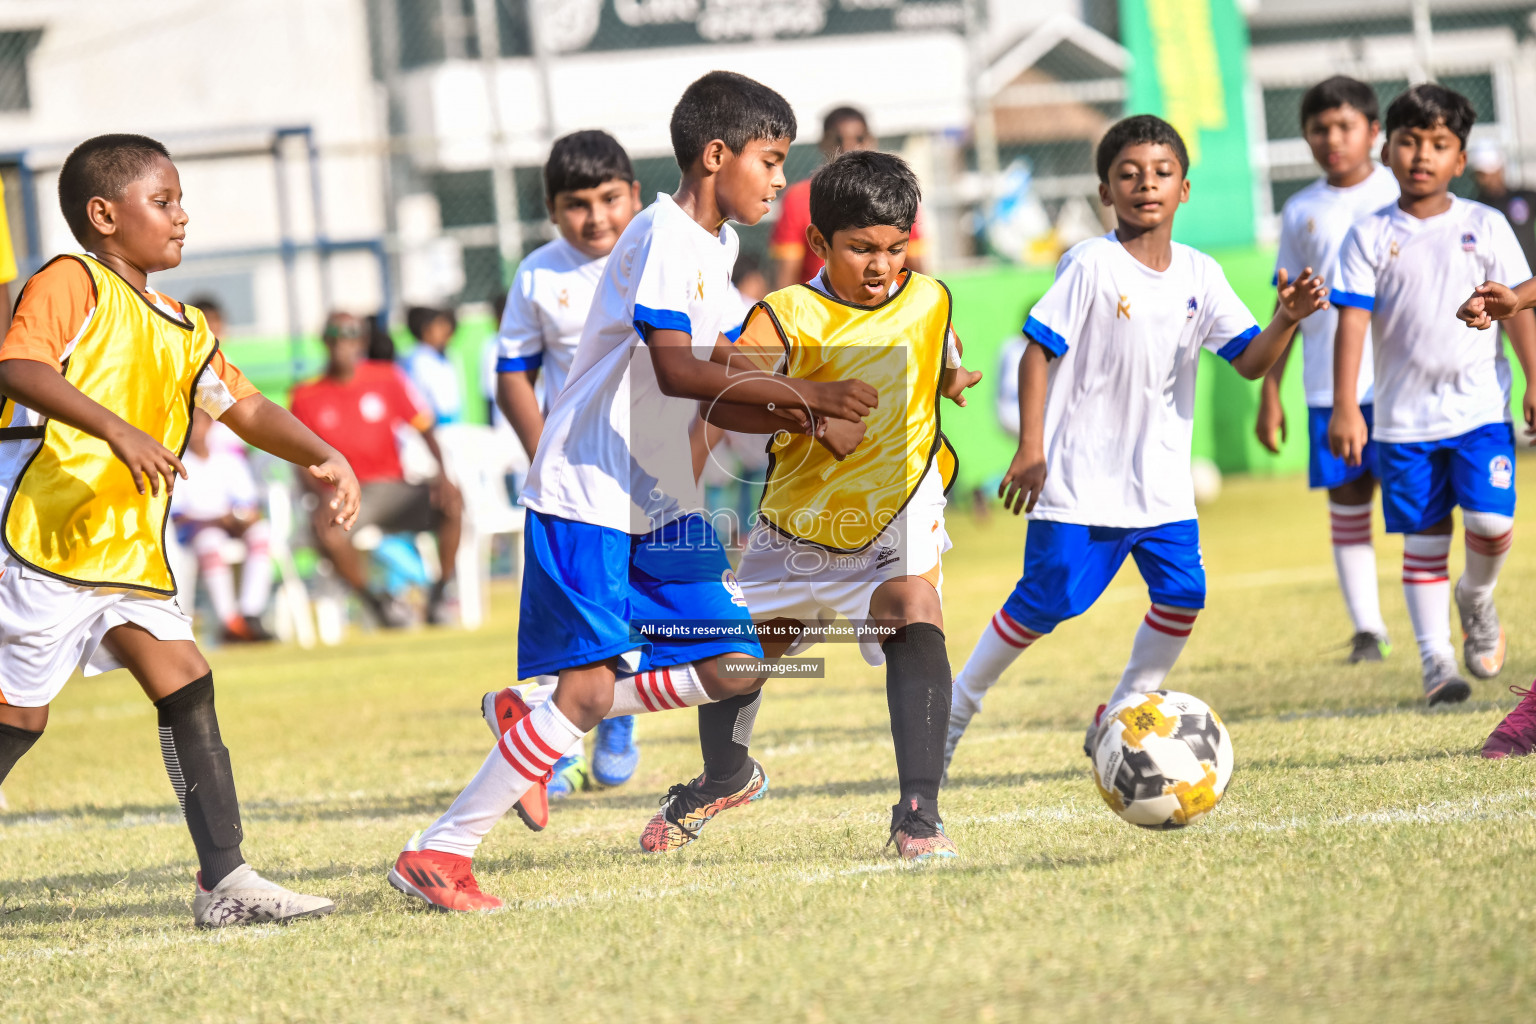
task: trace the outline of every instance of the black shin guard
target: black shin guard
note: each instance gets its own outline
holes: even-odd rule
[[[215,711],[212,673],[208,674],[156,702],[163,759],[198,854],[203,888],[211,891],[223,878],[244,862],[239,849],[243,836],[228,749],[223,745]]]
[[[936,806],[952,696],[952,681],[943,632],[934,624],[918,622],[897,629],[883,645],[887,670],[887,693],[902,802],[917,798],[928,806]]]
[[[3,782],[19,759],[26,754],[42,734],[18,727],[0,723],[0,782]]]
[[[698,705],[698,728],[707,784],[717,787],[731,787],[732,792],[747,781],[741,777],[747,769],[749,748],[756,715],[761,703],[761,688],[753,693],[740,695],[716,702]]]

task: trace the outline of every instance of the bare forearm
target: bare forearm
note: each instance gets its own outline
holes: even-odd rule
[[[1044,451],[1043,424],[1049,374],[1049,365],[1047,351],[1035,342],[1027,346],[1019,366],[1018,386],[1019,402],[1019,452],[1039,456]]]
[[[93,436],[106,440],[116,431],[129,426],[122,418],[88,397],[67,381],[60,372],[47,363],[25,359],[0,360],[0,394],[48,418],[71,426]]]
[[[1290,346],[1299,322],[1281,308],[1267,325],[1231,363],[1239,374],[1250,380],[1256,380],[1266,375],[1274,366],[1284,351]]]
[[[503,372],[497,375],[496,399],[498,406],[522,444],[526,453],[531,459],[541,439],[544,421],[531,378],[526,371]]]
[[[1527,381],[1532,381],[1532,372],[1536,370],[1536,312],[1529,308],[1523,308],[1512,317],[1502,322],[1503,327]],[[1536,292],[1531,298],[1536,299]]]
[[[1292,336],[1283,347],[1273,365],[1264,376],[1264,388],[1278,396],[1282,384],[1285,371],[1288,364],[1290,354],[1294,346],[1294,332]]]
[[[331,461],[345,461],[335,449],[320,438],[287,410],[258,394],[242,398],[224,412],[220,420],[247,443],[296,465],[312,466]]]
[[[1358,383],[1366,333],[1369,327],[1370,312],[1352,307],[1340,308],[1339,322],[1334,341],[1334,408],[1347,407],[1358,404]]]
[[[700,360],[685,351],[681,356],[660,356],[652,350],[658,383],[664,394],[674,397],[710,403],[729,392],[731,402],[766,407],[771,404],[800,408],[806,404],[799,390],[789,378],[755,369],[734,369],[716,362]]]
[[[794,432],[804,432],[804,425],[797,423],[786,417],[762,407],[745,405],[733,402],[700,402],[699,407],[701,417],[709,424],[727,430],[752,434],[771,434],[783,430]]]

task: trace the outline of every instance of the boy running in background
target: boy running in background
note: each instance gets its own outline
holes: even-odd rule
[[[202,409],[195,409],[182,462],[187,471],[187,480],[175,489],[170,508],[178,542],[197,558],[199,575],[221,624],[221,638],[226,642],[260,642],[274,639],[260,623],[271,595],[272,579],[268,524],[261,514],[261,498],[243,452],[211,447],[209,436],[215,421]],[[233,570],[224,558],[224,547],[232,539],[243,540],[246,550],[237,600]],[[191,613],[194,596],[189,594],[185,610]]]
[[[627,153],[613,137],[600,130],[574,132],[555,141],[543,170],[547,211],[561,236],[531,252],[518,267],[500,323],[496,369],[496,402],[532,459],[544,429],[545,413],[566,383],[587,316],[611,251],[641,206],[640,188]],[[602,720],[597,731],[590,774],[603,786],[620,786],[634,774],[640,755],[633,737],[634,716],[621,716]],[[588,766],[581,741],[556,762],[547,797],[560,799],[588,784]],[[500,736],[492,694],[483,706],[494,734]],[[535,386],[542,379],[543,404]]]
[[[1211,257],[1171,239],[1174,214],[1189,195],[1187,150],[1177,131],[1157,117],[1139,114],[1113,125],[1096,150],[1101,202],[1115,210],[1116,230],[1076,245],[1063,256],[1053,286],[1034,308],[1022,331],[1031,340],[1019,368],[1020,446],[998,490],[1007,507],[1030,512],[1022,578],[981,637],[955,684],[945,766],[986,693],[1015,658],[1061,622],[1089,610],[1129,555],[1148,585],[1152,605],[1136,634],[1129,662],[1108,703],[1159,688],[1184,648],[1206,596],[1190,465],[1196,377],[1201,349],[1217,353],[1249,380],[1268,372],[1303,318],[1326,305],[1326,289],[1308,266],[1293,284],[1287,267],[1279,267],[1277,314],[1262,332]],[[1090,722],[1084,751],[1090,753],[1104,705]]]
[[[1337,75],[1309,88],[1300,101],[1304,135],[1324,176],[1291,197],[1284,206],[1276,270],[1285,268],[1293,281],[1306,266],[1332,271],[1345,235],[1354,221],[1395,201],[1399,191],[1393,172],[1373,160],[1380,126],[1377,96],[1367,83]],[[1376,557],[1371,538],[1371,506],[1376,484],[1376,451],[1369,443],[1360,464],[1352,467],[1331,453],[1326,435],[1333,403],[1333,343],[1338,313],[1328,307],[1311,315],[1302,323],[1304,391],[1308,408],[1309,486],[1327,489],[1333,552],[1340,588],[1353,625],[1349,662],[1380,661],[1391,650],[1380,608]],[[1276,454],[1288,431],[1279,393],[1290,350],[1289,345],[1263,380],[1256,427],[1259,442]],[[1367,358],[1355,392],[1368,426],[1372,417],[1373,374]]]
[[[1467,565],[1454,590],[1464,636],[1463,660],[1474,677],[1493,678],[1505,660],[1505,638],[1492,598],[1498,574],[1510,548],[1515,504],[1513,431],[1509,420],[1510,371],[1497,333],[1470,336],[1456,327],[1454,316],[1463,297],[1484,280],[1522,280],[1531,273],[1508,221],[1490,207],[1451,195],[1448,184],[1466,167],[1465,143],[1476,115],[1467,98],[1436,84],[1422,84],[1397,97],[1388,109],[1383,157],[1402,188],[1399,201],[1355,223],[1343,244],[1331,300],[1340,308],[1335,348],[1335,403],[1329,434],[1332,451],[1352,466],[1361,464],[1368,441],[1376,441],[1387,531],[1404,535],[1403,589],[1421,655],[1424,696],[1429,704],[1464,701],[1471,690],[1457,669],[1450,632],[1447,564],[1456,505],[1462,507]],[[1352,390],[1341,385],[1358,374],[1368,329],[1374,338],[1376,393],[1374,426],[1367,422]],[[1504,327],[1525,372],[1536,372],[1536,319],[1519,312]],[[1536,424],[1536,392],[1526,389],[1523,420]]]
[[[0,491],[6,492],[0,586],[0,781],[41,735],[51,702],[77,666],[90,675],[126,666],[156,706],[163,757],[200,862],[193,902],[194,921],[203,928],[328,914],[335,906],[325,898],[295,894],[259,876],[241,857],[242,829],[228,751],[221,740],[211,670],[194,642],[190,619],[179,607],[162,537],[170,501],[194,406],[225,423],[246,442],[299,465],[335,486],[330,513],[347,528],[358,514],[358,485],[345,459],[256,389],[225,359],[200,313],[149,288],[145,275],[178,266],[188,222],[176,169],[162,144],[138,135],[105,135],[81,143],[59,169],[59,195],[64,218],[87,253],[57,257],[28,282],[0,352]]]
[[[816,382],[855,377],[876,385],[882,404],[864,423],[830,423],[824,436],[776,434],[766,487],[736,575],[769,657],[782,657],[814,645],[839,618],[864,630],[860,647],[869,665],[884,665],[899,784],[889,837],[904,860],[956,856],[936,805],[952,684],[943,630],[940,558],[950,546],[943,513],[957,461],[939,427],[940,392],[958,397],[982,375],[960,370],[959,348],[950,328],[951,298],[943,283],[903,269],[921,192],[915,175],[900,158],[867,150],[841,155],[816,173],[811,183],[809,243],[826,266],[808,282],[772,293],[750,311],[732,354],[734,363]],[[745,783],[764,774],[747,750],[762,694],[761,690],[699,707],[703,773],[671,789],[640,837],[643,850],[662,853],[687,845]],[[726,401],[701,409],[708,422],[730,430],[772,432],[771,416]]]
[[[388,875],[391,885],[442,910],[492,910],[502,904],[479,890],[470,861],[483,837],[530,788],[543,785],[557,759],[607,716],[694,706],[757,689],[755,675],[730,673],[721,663],[762,656],[728,561],[701,507],[688,436],[699,403],[726,394],[743,404],[859,420],[876,405],[875,389],[857,381],[811,382],[732,370],[709,359],[738,314],[728,287],[738,239],[726,222],[758,223],[784,184],[782,165],[796,129],[792,109],[776,92],[739,74],[712,71],[689,86],[673,111],[670,133],[683,181],[673,197],[662,195],[624,231],[603,272],[566,385],[552,402],[521,500],[528,510],[518,646],[519,678],[559,674],[553,693],[532,710],[511,687],[494,696],[501,736],[474,778],[440,819],[406,846]],[[762,786],[756,778],[731,798],[746,801]]]

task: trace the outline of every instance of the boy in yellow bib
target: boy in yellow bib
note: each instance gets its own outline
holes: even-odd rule
[[[942,628],[941,556],[950,546],[942,515],[957,461],[940,428],[940,395],[956,399],[982,375],[960,369],[960,350],[950,325],[951,299],[942,282],[903,269],[921,190],[913,173],[897,156],[859,150],[840,156],[813,177],[808,244],[827,265],[812,281],[772,293],[750,311],[729,358],[743,368],[814,380],[861,379],[879,392],[879,406],[861,423],[817,423],[814,433],[777,432],[769,446],[771,459],[763,496],[736,576],[769,658],[800,652],[838,629],[855,628],[867,663],[885,668],[900,787],[890,834],[904,860],[956,855],[936,810],[951,681]],[[731,791],[735,777],[753,770],[748,748],[760,691],[700,707],[700,734],[705,770],[696,780],[674,788],[643,834],[642,847],[659,852],[687,844],[710,817],[724,809],[710,794]],[[707,421],[728,429],[773,432],[772,416],[722,402],[701,410]]]
[[[348,527],[357,513],[357,482],[347,462],[282,408],[266,400],[222,355],[202,313],[149,288],[146,275],[179,265],[187,221],[176,169],[162,144],[138,135],[106,135],[87,140],[72,152],[59,171],[59,196],[64,217],[87,253],[57,257],[25,284],[0,356],[0,782],[43,732],[51,703],[77,666],[91,675],[126,666],[157,707],[161,751],[198,856],[193,919],[203,928],[322,915],[335,909],[330,900],[293,893],[259,876],[241,857],[242,830],[228,752],[222,743],[213,698],[212,675],[180,607],[163,545],[169,505],[195,407],[222,421],[246,442],[300,465],[336,486],[335,519]]]

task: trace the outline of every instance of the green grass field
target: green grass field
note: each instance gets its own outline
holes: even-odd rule
[[[1478,684],[1465,706],[1426,713],[1398,582],[1399,540],[1380,542],[1384,604],[1398,650],[1383,666],[1343,666],[1347,625],[1333,580],[1322,499],[1291,479],[1234,481],[1202,517],[1211,600],[1169,685],[1201,695],[1222,713],[1234,738],[1238,767],[1223,805],[1184,832],[1148,833],[1124,824],[1101,804],[1079,747],[1086,718],[1116,681],[1147,598],[1136,576],[1124,573],[1094,610],[1037,645],[1003,678],[961,747],[941,803],[963,859],[949,865],[905,869],[883,848],[895,780],[882,679],[849,644],[826,648],[828,679],[774,683],[757,724],[755,752],[773,777],[770,798],[717,820],[692,847],[666,858],[640,855],[636,836],[665,787],[697,770],[693,714],[651,715],[638,726],[645,757],[630,785],[557,804],[550,830],[533,836],[512,817],[481,848],[479,879],[510,904],[503,914],[467,917],[424,913],[387,886],[383,875],[403,841],[444,807],[489,749],[478,696],[513,679],[515,594],[498,591],[493,621],[484,631],[360,637],[335,650],[218,651],[213,656],[224,730],[244,802],[247,859],[279,881],[335,898],[339,912],[322,921],[203,934],[191,927],[192,851],[159,759],[153,710],[125,673],[70,684],[56,705],[47,735],[4,784],[11,808],[0,816],[0,960],[5,1020],[310,1021],[1263,1020],[1526,1020],[1536,999],[1530,867],[1536,860],[1536,760],[1484,762],[1474,752],[1513,700],[1504,687],[1536,675],[1536,537],[1518,538],[1499,596],[1512,650],[1502,681]],[[957,518],[946,570],[951,662],[957,667],[1018,574],[1023,523],[996,517],[984,525]]]

